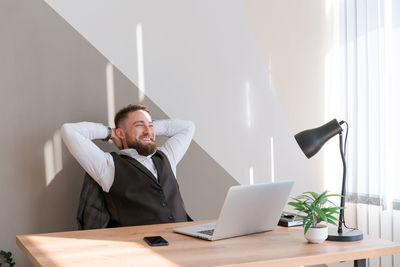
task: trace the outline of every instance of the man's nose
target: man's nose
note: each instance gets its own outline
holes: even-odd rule
[[[149,132],[149,126],[145,125],[143,129],[144,134],[148,134]]]

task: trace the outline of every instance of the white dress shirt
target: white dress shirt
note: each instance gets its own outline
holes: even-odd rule
[[[114,181],[115,167],[112,155],[108,152],[103,151],[91,140],[98,139],[103,139],[107,137],[108,131],[107,127],[99,123],[83,122],[77,123],[65,123],[61,129],[61,135],[65,144],[71,153],[85,170],[102,188],[105,192],[109,191]],[[195,128],[194,124],[190,121],[176,120],[158,120],[153,123],[156,136],[165,136],[169,137],[165,143],[157,149],[162,151],[167,157],[171,165],[172,170],[176,178],[176,166],[182,158],[187,150],[193,137]],[[127,155],[135,159],[143,165],[157,178],[157,171],[151,158],[153,155],[145,156],[139,155],[135,149],[125,149],[119,151],[119,154]]]

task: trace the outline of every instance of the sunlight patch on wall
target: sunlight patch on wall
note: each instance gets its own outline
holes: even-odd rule
[[[330,32],[331,32],[330,37],[331,48],[325,57],[325,69],[324,100],[325,106],[324,119],[324,123],[329,121],[335,118],[340,121],[346,118],[342,117],[346,112],[344,103],[339,105],[341,96],[339,90],[343,86],[344,78],[340,67],[343,63],[341,61],[342,46],[340,32],[340,25],[338,21],[340,8],[340,2],[330,1],[325,8],[326,16],[331,25]],[[339,148],[339,137],[336,136],[327,142],[319,153],[323,156],[323,174],[324,188],[335,193],[341,192],[342,165]],[[318,125],[312,126],[317,127]]]
[[[46,186],[48,186],[55,177],[62,169],[63,168],[62,163],[62,142],[61,135],[59,130],[58,130],[53,134],[53,138],[47,141],[46,142],[44,146],[44,154],[45,170],[46,182]]]
[[[274,182],[275,180],[275,173],[274,164],[275,166],[274,159],[274,139],[272,135],[270,138],[270,156],[271,160],[270,165],[271,163],[270,167],[271,175],[271,182]]]
[[[138,97],[140,102],[142,102],[144,98],[145,94],[145,85],[144,68],[144,64],[143,43],[142,24],[137,24],[136,29],[137,52],[137,60],[138,80],[138,93],[139,93]]]
[[[252,165],[249,169],[249,183],[250,185],[254,184],[254,169]]]
[[[106,79],[107,99],[107,106],[108,124],[111,128],[115,128],[114,122],[115,110],[115,99],[114,78],[114,68],[113,66],[109,61],[106,65]]]
[[[252,124],[251,119],[251,113],[250,96],[250,85],[248,80],[245,84],[246,96],[246,104],[247,124],[248,128],[250,128]]]

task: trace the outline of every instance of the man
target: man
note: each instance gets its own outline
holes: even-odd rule
[[[71,153],[91,177],[99,184],[102,189],[111,218],[110,226],[126,226],[187,221],[187,216],[176,180],[176,166],[182,158],[189,146],[193,136],[195,128],[193,122],[178,120],[159,120],[153,122],[147,107],[142,105],[129,105],[118,111],[114,119],[116,128],[112,129],[101,124],[86,122],[64,124],[61,129],[62,138]],[[120,150],[118,153],[112,152],[104,152],[93,143],[94,139],[112,140]],[[156,135],[163,135],[169,137],[162,147],[157,148],[155,142]]]

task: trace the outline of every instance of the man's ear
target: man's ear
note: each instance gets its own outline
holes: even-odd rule
[[[116,128],[115,131],[115,133],[119,139],[124,140],[125,138],[125,131],[121,128]]]

